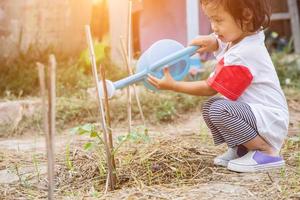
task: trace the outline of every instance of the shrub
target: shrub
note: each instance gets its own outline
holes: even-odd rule
[[[176,113],[175,103],[171,101],[162,101],[164,102],[160,102],[160,103],[156,109],[156,116],[159,121],[171,121]]]
[[[0,58],[0,96],[4,96],[7,92],[15,96],[36,95],[38,91],[38,85],[39,85],[37,68],[35,63],[38,57],[40,62],[47,62],[47,53],[51,50],[46,50],[43,52],[41,52],[32,47],[25,53],[20,52],[14,59],[10,59]]]
[[[279,77],[280,82],[282,86],[290,86],[300,88],[300,79],[299,81],[300,73],[300,56],[295,54],[288,54],[284,52],[278,52],[272,54],[272,59]]]
[[[48,63],[48,57],[52,51],[51,49],[41,51],[37,48],[31,47],[26,53],[19,53],[19,55],[13,59],[9,59],[0,58],[0,97],[4,97],[8,93],[12,96],[18,97],[31,96],[35,96],[39,94],[39,86],[38,71],[35,62]],[[79,58],[68,58],[64,56],[56,56],[57,62],[57,95],[71,95],[77,92],[81,89],[85,89],[92,86],[93,80],[91,67],[87,48],[81,54]],[[111,61],[109,53],[109,46],[104,42],[99,42],[95,41],[95,53],[98,64],[102,63],[105,68],[106,74],[106,78],[114,81],[125,76],[125,73],[121,70]]]

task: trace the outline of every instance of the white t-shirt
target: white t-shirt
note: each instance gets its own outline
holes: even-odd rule
[[[288,132],[289,116],[287,102],[280,85],[278,77],[269,54],[264,43],[265,38],[263,30],[253,35],[246,37],[237,44],[228,49],[228,44],[222,43],[219,39],[219,50],[214,53],[219,63],[215,70],[207,81],[209,85],[225,97],[234,101],[244,102],[249,105],[256,118],[258,131],[261,136],[279,152],[286,136]]]

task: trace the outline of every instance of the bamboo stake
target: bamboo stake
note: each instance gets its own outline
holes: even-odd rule
[[[55,112],[56,104],[56,60],[54,55],[53,54],[49,56],[49,65],[50,63],[49,70],[49,83],[48,88],[49,86],[48,92],[49,90],[48,97],[48,105],[49,109],[48,111],[49,129],[48,148],[47,146],[48,152],[47,150],[48,160],[50,168],[49,172],[50,172],[49,182],[50,188],[49,190],[54,194],[55,185],[54,183],[55,163],[55,151],[54,153],[55,131],[56,133],[55,127],[56,119],[55,121],[56,116]]]
[[[128,54],[127,53],[125,48],[125,44],[123,39],[124,38],[120,37],[121,49],[123,57],[123,60],[124,58],[126,64],[126,68],[129,72],[130,75],[134,74],[133,73],[131,66],[129,66]],[[146,126],[146,124],[143,112],[140,101],[139,97],[136,90],[136,86],[135,84],[131,85],[133,86],[133,90],[137,103],[139,110],[144,126],[145,128]]]
[[[128,132],[131,133],[132,131],[132,103],[131,92],[130,87],[129,85],[126,89],[127,93],[126,92],[127,96],[127,107],[128,123]]]
[[[127,99],[127,107],[128,123],[128,133],[131,133],[132,131],[132,103],[131,92],[130,87],[129,85],[126,89]]]
[[[108,129],[108,137],[110,149],[111,152],[113,152],[114,147],[113,146],[112,132],[111,123],[110,111],[109,106],[107,90],[105,71],[104,67],[100,64],[100,73],[101,77],[100,77],[102,81],[102,85],[104,93],[105,103],[105,108],[106,118]],[[115,161],[114,156],[112,153],[112,160],[113,169],[116,169]]]
[[[128,30],[127,37],[127,43],[129,66],[131,65],[131,25],[132,27],[131,23],[132,17],[131,18],[132,8],[132,2],[133,1],[129,0],[128,9],[128,27],[127,32]],[[132,127],[132,102],[130,86],[126,88],[127,92],[127,97],[128,101],[127,105],[128,121],[128,132],[131,133]],[[127,69],[127,73],[130,74],[130,72],[128,68]]]
[[[107,128],[106,124],[104,111],[102,99],[99,92],[100,87],[97,72],[96,62],[94,50],[91,33],[89,25],[86,25],[85,28],[87,40],[89,48],[90,57],[93,74],[94,80],[96,87],[97,97],[99,106],[99,110],[101,118],[101,123],[103,131],[103,138],[105,143],[106,157],[108,167],[109,185],[111,190],[115,190],[115,173],[113,172],[117,171],[113,168],[113,164],[112,157],[108,142],[107,133]]]
[[[39,63],[37,63],[39,76],[40,90],[42,102],[43,121],[44,131],[44,133],[46,137],[47,155],[48,158],[48,144],[49,138],[48,132],[49,134],[49,130],[48,121],[49,123],[48,116],[48,111],[46,99],[47,94],[46,90],[45,77],[45,67],[43,64]],[[53,199],[53,191],[50,183],[51,177],[51,166],[49,160],[49,158],[47,163],[48,169],[48,199]]]
[[[129,66],[131,65],[132,57],[132,0],[129,0],[128,17],[128,28],[127,32],[128,30],[127,43],[128,41],[127,48],[128,58],[129,62]]]
[[[39,76],[40,90],[42,102],[43,122],[45,138],[46,138],[47,153],[47,157],[48,163],[47,161],[48,183],[48,199],[50,200],[54,199],[54,169],[53,148],[51,148],[51,133],[49,123],[50,125],[50,119],[53,117],[49,115],[51,113],[50,109],[52,110],[52,106],[50,107],[50,100],[47,108],[47,104],[46,95],[47,97],[45,74],[45,67],[42,63],[37,63],[38,70]],[[48,96],[52,96],[51,94]],[[52,83],[51,79],[50,82]]]

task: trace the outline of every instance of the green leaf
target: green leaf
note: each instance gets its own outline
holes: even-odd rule
[[[104,42],[94,41],[94,49],[96,61],[98,63],[104,60],[106,56],[105,50],[108,46],[107,42],[103,41]],[[79,60],[85,64],[85,65],[89,65],[90,62],[89,51],[90,50],[86,49],[81,53]]]
[[[71,157],[70,153],[71,155],[70,148],[70,143],[71,142],[67,143],[66,150],[66,163],[68,170],[73,171],[73,166],[71,158]]]
[[[89,151],[87,150],[91,150],[94,146],[94,143],[89,142],[84,145],[84,150]]]
[[[132,139],[134,141],[138,139],[138,134],[136,132],[132,132],[130,135],[130,139]]]
[[[94,126],[91,124],[86,124],[82,126],[81,129],[85,131],[90,132],[93,130]]]
[[[91,138],[94,138],[98,136],[98,132],[94,131],[92,131],[90,135]]]
[[[94,125],[90,124],[85,124],[85,125],[77,127],[77,134],[82,135],[86,134],[90,134],[94,129]]]
[[[123,142],[126,138],[126,136],[118,136],[117,138],[118,142]]]
[[[150,141],[150,137],[149,136],[145,134],[141,134],[141,137],[143,141],[148,142]]]
[[[80,135],[85,135],[83,134],[89,133],[87,131],[81,128],[79,128],[77,133]]]
[[[70,131],[71,134],[74,135],[78,133],[79,127],[74,127],[76,128],[72,128]]]

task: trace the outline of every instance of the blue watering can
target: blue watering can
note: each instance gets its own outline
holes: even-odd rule
[[[185,48],[184,46],[176,41],[168,39],[165,39],[155,42],[149,49],[145,51],[139,59],[137,63],[137,69],[135,74],[120,80],[113,82],[106,80],[107,89],[108,97],[112,97],[117,89],[120,89],[135,83],[142,81],[147,88],[151,90],[156,90],[147,80],[147,75],[150,74],[158,78],[162,78],[164,76],[163,72],[163,68],[167,66],[169,68],[171,76],[177,81],[181,80],[188,74],[190,67],[191,62],[190,60],[190,56],[196,53],[199,46],[190,46]],[[100,91],[100,95],[103,96],[103,91]],[[99,90],[103,90],[102,86]]]

